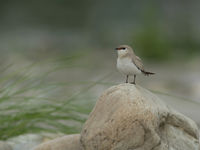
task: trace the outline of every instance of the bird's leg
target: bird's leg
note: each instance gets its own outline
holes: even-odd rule
[[[134,75],[134,81],[130,83],[135,84],[136,84],[136,75]]]
[[[124,83],[128,83],[128,74],[126,77],[126,82]]]
[[[134,75],[134,84],[136,84],[136,75]]]

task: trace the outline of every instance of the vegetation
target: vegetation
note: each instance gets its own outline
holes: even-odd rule
[[[37,67],[41,65],[37,63],[16,68],[14,65],[1,66],[1,70],[0,85],[1,89],[0,96],[0,139],[5,140],[11,137],[27,133],[52,132],[59,132],[68,134],[80,132],[81,126],[85,120],[93,105],[91,101],[91,97],[87,95],[87,91],[104,79],[102,78],[95,82],[91,82],[79,83],[84,84],[84,88],[75,93],[71,95],[69,93],[63,97],[60,96],[56,93],[61,89],[72,86],[72,82],[60,83],[56,83],[45,80],[49,77],[48,76],[57,71],[62,69],[63,67],[60,63],[60,59],[55,60],[61,65],[42,72],[36,73]],[[64,62],[66,67],[72,66],[72,62],[78,57],[80,57],[76,55],[61,59],[62,63]]]

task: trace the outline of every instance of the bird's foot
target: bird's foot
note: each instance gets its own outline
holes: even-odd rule
[[[135,82],[131,82],[131,84],[135,84],[136,86],[136,83]]]

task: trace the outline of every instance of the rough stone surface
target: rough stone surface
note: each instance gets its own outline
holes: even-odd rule
[[[33,149],[34,150],[81,150],[80,140],[80,136],[79,134],[75,134],[73,135],[69,135],[49,141],[42,144]]]
[[[169,107],[162,102],[159,98],[149,91],[144,89],[139,86],[128,84],[122,84],[112,87],[105,91],[97,102],[96,105],[91,113],[82,130],[80,142],[84,150],[199,150],[199,137],[198,128],[194,121],[179,113]]]
[[[0,150],[12,150],[11,144],[10,146],[8,143],[1,141],[0,142]]]

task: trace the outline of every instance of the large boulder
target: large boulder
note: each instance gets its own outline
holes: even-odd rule
[[[130,84],[123,84],[114,86],[105,91],[97,102],[96,105],[91,113],[82,130],[80,142],[84,150],[199,150],[199,137],[198,128],[194,121],[170,108],[162,102],[159,98],[149,91],[138,86]]]
[[[32,150],[81,150],[80,139],[80,134],[75,134],[73,135],[69,135],[54,139],[55,140],[51,140],[42,144],[41,144]]]

